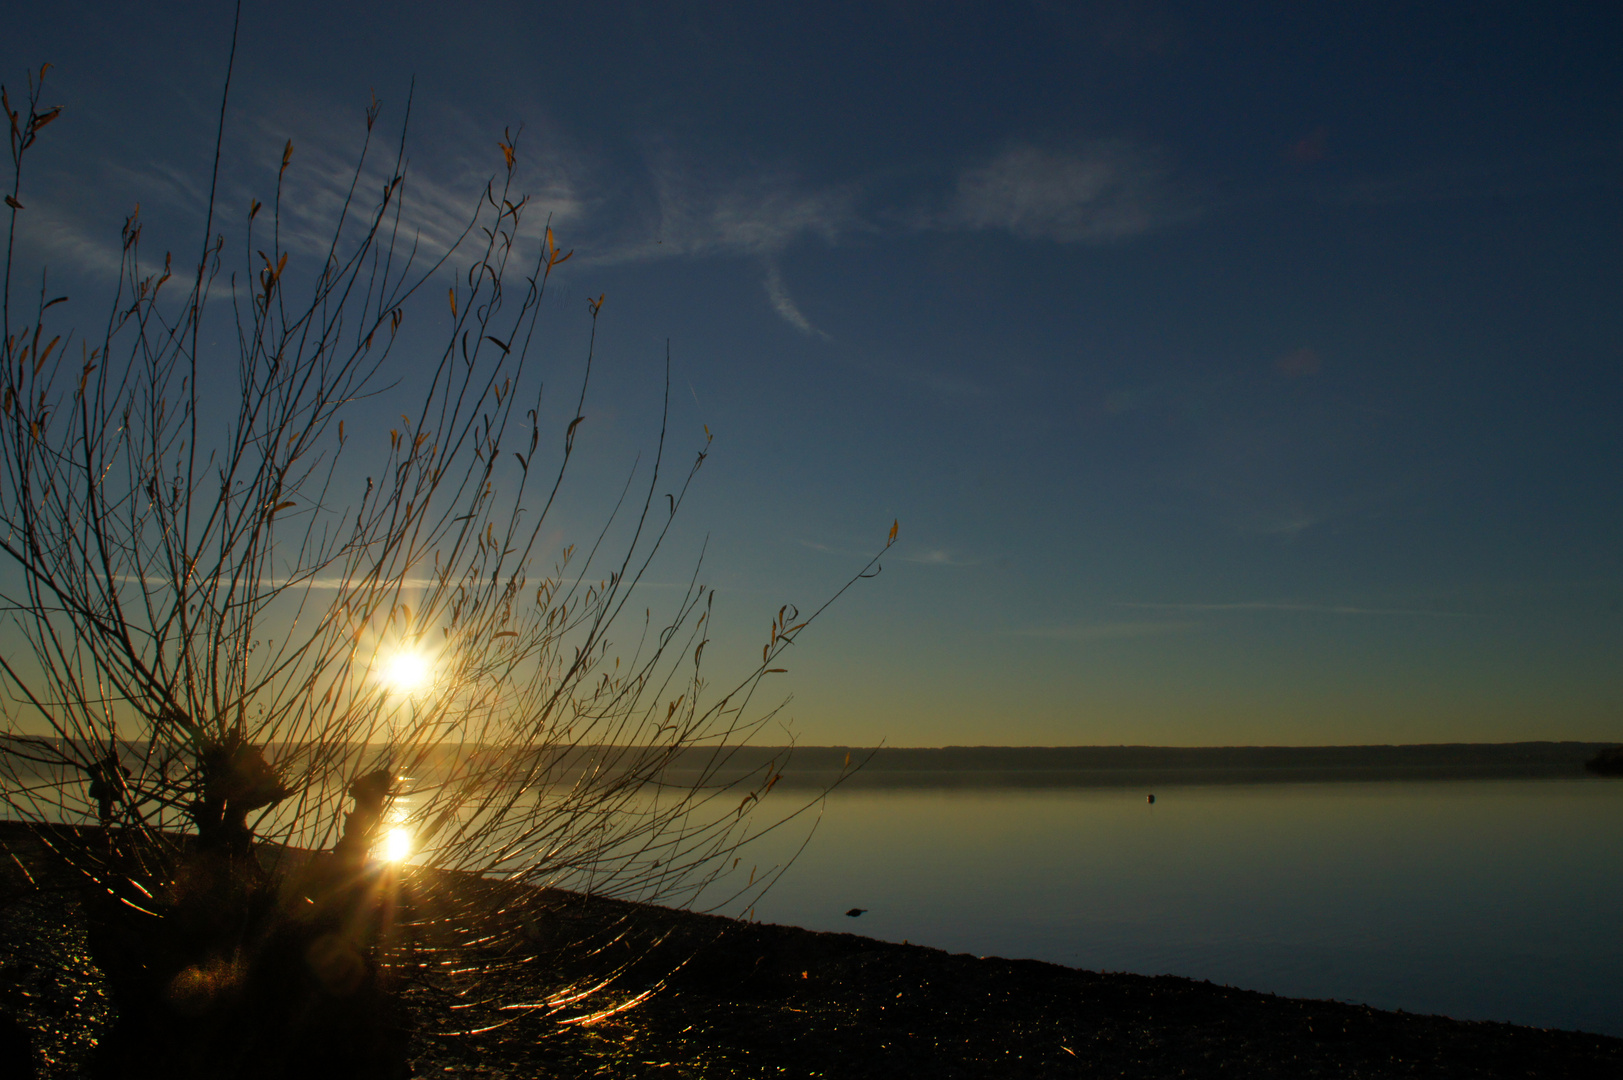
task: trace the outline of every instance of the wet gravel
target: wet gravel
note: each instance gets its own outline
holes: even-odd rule
[[[10,832],[0,836],[0,1021],[5,1024],[6,1047],[0,1050],[0,1074],[25,1076],[22,1054],[32,1061],[33,1076],[48,1080],[83,1076],[101,1034],[110,1026],[115,1014],[102,976],[89,954],[76,883],[50,871],[26,838]]]
[[[1555,1078],[1623,1078],[1623,1039],[1393,1012],[1337,1002],[1291,999],[1178,978],[1095,973],[1036,962],[974,957],[858,937],[640,909],[639,932],[622,943],[628,954],[647,948],[646,961],[631,966],[622,993],[682,962],[662,990],[637,1008],[585,1028],[518,1024],[480,1039],[420,1040],[417,1062],[421,1075],[484,1077],[581,1076],[713,1078],[722,1077],[1132,1077],[1359,1078],[1392,1077]]]

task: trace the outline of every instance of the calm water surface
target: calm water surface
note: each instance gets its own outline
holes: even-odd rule
[[[852,792],[830,796],[816,836],[754,913],[759,920],[842,931],[984,955],[1040,959],[1088,969],[1178,975],[1287,995],[1348,1000],[1388,1008],[1623,1035],[1623,782],[1530,780],[1189,786],[1160,789],[1152,806],[1141,791],[1109,789]],[[842,914],[851,906],[870,909],[856,920]]]

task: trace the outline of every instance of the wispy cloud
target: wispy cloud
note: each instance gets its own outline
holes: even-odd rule
[[[1145,620],[1079,624],[1067,624],[1004,629],[1000,633],[1006,636],[1062,641],[1087,642],[1131,639],[1191,632],[1199,629],[1199,623],[1191,621]]]
[[[1126,142],[1098,143],[1079,152],[1059,152],[1028,145],[1014,145],[984,165],[964,171],[938,227],[1004,230],[1020,238],[1068,243],[1114,241],[1141,234],[1189,215],[1189,208],[1179,206],[1170,192],[1164,170],[1157,166],[1150,155]]]
[[[295,151],[285,179],[281,210],[284,244],[303,255],[324,254],[352,182],[357,196],[351,211],[353,225],[368,217],[393,172],[396,154],[386,135],[375,140],[357,183],[356,171],[360,145],[354,125],[309,108],[255,118],[251,170],[234,175],[233,198],[244,212],[251,196],[269,202],[285,139],[291,134]],[[402,218],[409,230],[404,244],[418,243],[419,257],[438,258],[462,235],[492,180],[500,190],[502,159],[493,144],[467,136],[447,138],[442,132],[484,132],[481,126],[454,115],[440,122],[418,124],[429,137],[408,140]],[[588,209],[579,178],[585,166],[535,139],[520,139],[518,189],[529,198],[522,220],[522,237],[537,241],[550,215],[554,228],[581,220]]]
[[[804,333],[828,339],[828,335],[812,326],[785,288],[780,269],[775,259],[768,259],[765,285],[769,299],[774,310],[789,323]]]
[[[787,171],[761,170],[733,176],[719,175],[716,170],[688,166],[666,158],[651,165],[652,212],[641,221],[625,225],[618,240],[611,240],[587,261],[612,264],[663,258],[710,256],[759,258],[765,266],[764,286],[771,309],[797,330],[815,336],[828,337],[813,325],[788,291],[778,257],[795,243],[810,238],[832,244],[857,226],[856,186],[809,188]]]
[[[352,183],[355,190],[347,227],[350,240],[368,223],[395,168],[396,153],[387,118],[379,125],[358,180],[356,174],[362,143],[359,116],[307,102],[282,102],[227,129],[211,232],[227,236],[227,260],[235,257],[253,200],[265,204],[254,224],[254,248],[269,248],[272,227],[295,262],[317,260],[326,254]],[[208,200],[208,173],[187,171],[113,147],[92,153],[53,181],[53,190],[30,202],[28,242],[38,248],[52,265],[107,277],[121,265],[118,222],[139,203],[146,234],[142,247],[149,253],[175,252],[176,267],[194,266]],[[408,137],[400,254],[417,245],[418,266],[443,254],[466,229],[489,182],[503,170],[502,157],[479,124],[424,121]],[[582,192],[584,165],[551,147],[521,142],[519,186],[531,198],[524,217],[524,238],[537,241],[549,214],[555,226],[580,221],[590,206]],[[280,206],[275,202],[283,147],[292,140],[291,163],[281,178]],[[442,132],[480,132],[447,138]]]
[[[665,255],[711,253],[774,256],[802,237],[813,236],[833,243],[854,221],[851,189],[807,190],[787,174],[766,172],[719,181],[668,167],[656,171],[658,206],[657,240]]]
[[[123,262],[117,229],[105,230],[106,235],[97,235],[81,215],[75,217],[47,197],[27,199],[29,218],[26,229],[19,229],[22,252],[19,262],[36,260],[54,271],[70,270],[105,279],[117,277]]]
[[[1446,618],[1466,618],[1473,617],[1470,613],[1412,608],[1393,608],[1338,604],[1323,604],[1282,601],[1240,601],[1216,603],[1173,603],[1123,602],[1113,605],[1117,607],[1145,610],[1199,612],[1264,611],[1294,612],[1349,616],[1416,616]]]
[[[968,559],[943,548],[926,548],[888,552],[885,557],[912,564],[948,567],[963,567],[979,565],[983,559]],[[837,547],[811,540],[800,539],[799,544],[814,551],[846,557],[872,557],[873,552],[865,552],[852,548]]]
[[[954,556],[947,549],[927,549],[920,551],[899,555],[902,561],[919,564],[941,566],[968,566],[975,565],[981,560],[972,560]]]

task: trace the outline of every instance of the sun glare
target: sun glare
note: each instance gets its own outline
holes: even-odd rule
[[[382,668],[382,679],[392,690],[409,693],[426,686],[432,676],[432,667],[427,657],[420,653],[402,650],[386,660]]]
[[[393,862],[403,861],[412,851],[412,837],[410,832],[403,828],[393,828],[385,835],[383,856],[386,861]]]

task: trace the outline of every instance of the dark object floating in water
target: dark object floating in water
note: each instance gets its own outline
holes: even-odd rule
[[[1599,751],[1585,762],[1586,770],[1597,775],[1612,777],[1623,777],[1623,747],[1615,747]]]
[[[1152,793],[1147,795],[1147,804],[1154,804],[1156,800],[1156,796]]]
[[[858,917],[864,913],[869,909],[857,908],[851,908],[845,914],[849,917]]]

